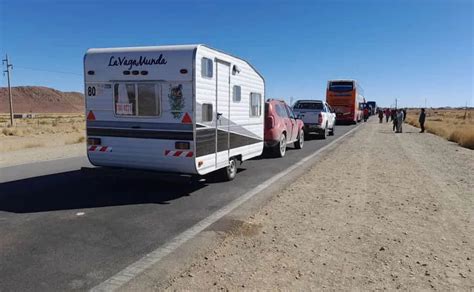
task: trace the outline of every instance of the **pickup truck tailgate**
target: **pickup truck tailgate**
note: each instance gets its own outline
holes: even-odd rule
[[[318,123],[318,119],[319,113],[322,111],[316,110],[295,110],[294,112],[298,115],[299,115],[302,120],[303,120],[304,124],[316,124]]]

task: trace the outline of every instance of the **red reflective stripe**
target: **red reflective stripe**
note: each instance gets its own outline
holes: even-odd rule
[[[170,150],[165,150],[165,156],[167,156],[170,152]]]
[[[183,151],[176,151],[173,156],[180,156],[181,155]]]
[[[105,152],[107,150],[107,146],[103,147],[98,151],[102,152]]]
[[[88,149],[91,151],[95,151],[97,147],[98,146],[92,146]]]
[[[188,152],[186,156],[187,157],[193,157],[193,152],[191,151],[192,152]]]

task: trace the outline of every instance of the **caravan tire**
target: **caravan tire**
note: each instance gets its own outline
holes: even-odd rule
[[[224,180],[229,181],[233,180],[236,176],[237,172],[237,159],[233,157],[232,156],[229,160],[229,165],[223,169],[222,168],[222,173]]]

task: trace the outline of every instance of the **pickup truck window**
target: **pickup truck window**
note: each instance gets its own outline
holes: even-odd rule
[[[319,102],[299,102],[294,105],[295,110],[296,109],[300,109],[315,110],[323,110],[323,103]]]

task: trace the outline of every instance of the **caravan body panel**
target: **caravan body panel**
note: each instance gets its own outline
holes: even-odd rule
[[[227,165],[229,157],[239,156],[242,161],[261,155],[263,148],[264,122],[263,107],[265,92],[264,79],[250,64],[243,60],[204,46],[199,46],[196,53],[195,74],[196,122],[196,166],[200,174],[204,174]],[[250,96],[252,92],[260,95],[258,115],[251,115],[251,105]],[[211,60],[214,70],[211,77],[203,75],[204,70],[202,66],[207,64],[202,59]],[[210,108],[205,105],[211,105],[213,113],[212,120],[203,120],[203,104],[206,112]],[[217,131],[213,136],[212,131]]]

